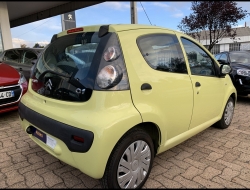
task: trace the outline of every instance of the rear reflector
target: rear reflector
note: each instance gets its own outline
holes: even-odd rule
[[[84,143],[84,139],[81,137],[80,137],[73,135],[73,138],[75,141]]]
[[[78,32],[83,31],[83,28],[72,28],[74,29],[67,30],[67,34]]]

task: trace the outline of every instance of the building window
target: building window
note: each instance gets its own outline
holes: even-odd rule
[[[220,46],[221,45],[217,44],[215,45],[214,45],[211,51],[212,54],[214,55],[218,53],[220,53]]]
[[[229,51],[240,51],[241,43],[232,43],[230,44],[229,45]]]
[[[220,46],[221,45],[218,44],[214,45],[212,49],[209,51],[214,55],[220,53]],[[204,45],[208,50],[209,45]]]

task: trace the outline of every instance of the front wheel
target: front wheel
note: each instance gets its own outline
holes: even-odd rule
[[[233,118],[234,111],[235,105],[234,101],[232,97],[230,97],[229,100],[228,100],[223,113],[221,120],[216,123],[215,126],[218,128],[224,129],[229,127],[229,125],[230,125]]]
[[[143,130],[139,128],[135,128],[130,131],[123,137],[121,139],[117,144],[112,152],[105,170],[104,176],[101,180],[101,184],[103,188],[132,189],[138,189],[142,187],[146,181],[148,177],[152,167],[154,155],[154,148],[152,140],[150,136]]]

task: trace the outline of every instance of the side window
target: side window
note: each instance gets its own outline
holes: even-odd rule
[[[6,51],[5,56],[4,55],[3,60],[9,61],[17,63],[21,62],[20,61],[20,53],[18,51],[12,50],[8,50],[10,51]]]
[[[142,55],[150,67],[156,70],[158,70],[168,72],[179,73],[183,73],[187,74],[187,70],[182,51],[178,40],[176,36],[175,35],[167,34],[152,34],[148,35],[142,36],[137,39],[137,44],[140,50]]]
[[[186,38],[181,38],[188,60],[192,76],[193,75],[212,76],[216,76],[215,68],[214,63],[212,59],[204,50],[194,43],[189,40],[185,39]]]
[[[32,60],[37,59],[37,55],[31,51],[24,51],[22,58],[22,63],[26,65],[32,65]]]

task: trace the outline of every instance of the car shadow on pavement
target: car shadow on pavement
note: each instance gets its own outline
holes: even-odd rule
[[[247,96],[238,96],[237,98],[237,102],[242,102],[243,103],[250,104],[250,96],[249,95]]]

